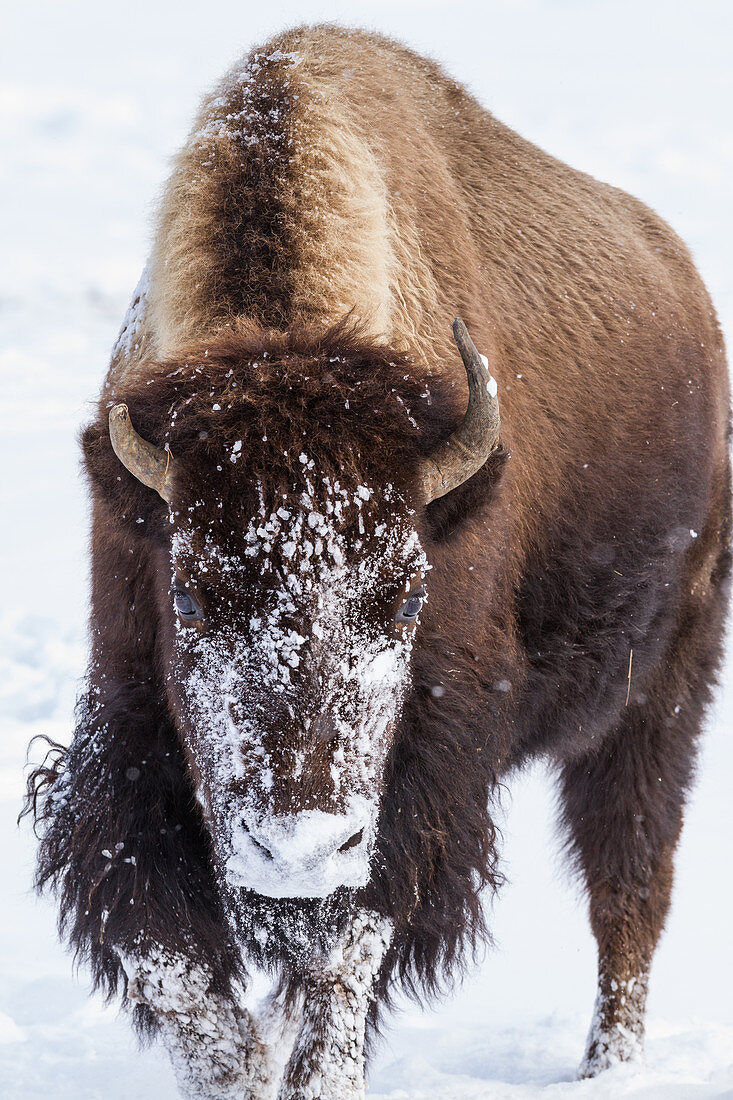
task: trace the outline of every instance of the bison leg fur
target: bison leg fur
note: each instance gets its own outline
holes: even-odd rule
[[[373,913],[362,911],[355,914],[343,936],[320,967],[309,972],[305,981],[303,1018],[293,1051],[284,1073],[278,1100],[365,1100],[365,1071],[364,1047],[367,1018],[374,996],[375,981],[392,935],[391,923]]]
[[[186,1100],[271,1100],[277,1085],[270,1053],[251,1014],[230,999],[213,992],[210,973],[203,965],[159,947],[148,947],[139,956],[133,957],[119,953],[128,981],[128,998],[149,1007],[156,1017],[162,1039],[169,1053],[179,1091]]]
[[[591,926],[598,945],[598,988],[595,1011],[579,1076],[589,1078],[617,1063],[641,1060],[649,969],[668,912],[673,881],[673,859],[682,824],[685,797],[692,777],[702,701],[690,698],[688,681],[686,705],[674,705],[680,695],[666,690],[656,703],[650,696],[630,704],[624,720],[597,753],[566,764],[562,772],[561,799],[570,848],[588,891]]]

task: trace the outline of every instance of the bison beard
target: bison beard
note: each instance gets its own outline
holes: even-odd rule
[[[694,749],[719,663],[728,589],[730,508],[725,357],[711,306],[683,246],[663,223],[629,197],[563,167],[506,130],[430,63],[379,37],[314,27],[291,32],[235,69],[205,106],[165,195],[152,263],[124,323],[95,419],[82,438],[93,498],[91,659],[71,747],[54,746],[29,780],[28,800],[40,837],[37,885],[57,890],[62,933],[110,997],[120,988],[141,1032],[162,1034],[183,1092],[190,1097],[353,1100],[364,1095],[364,1046],[397,985],[418,996],[436,994],[487,934],[480,896],[501,884],[491,807],[500,780],[538,755],[556,766],[569,851],[586,888],[599,952],[599,996],[582,1072],[590,1074],[640,1053],[649,966],[670,903],[673,857],[694,765]],[[459,306],[501,382],[502,439],[492,384],[463,326],[454,329],[464,366],[449,341],[448,311]],[[275,989],[259,1021],[242,1007],[250,967],[269,970]],[[328,833],[307,874],[287,847],[304,821]],[[424,583],[428,597],[415,627],[399,609]],[[281,1074],[268,1045],[277,1036],[290,1055]],[[425,156],[436,184],[425,188]],[[185,596],[178,619],[171,598]]]

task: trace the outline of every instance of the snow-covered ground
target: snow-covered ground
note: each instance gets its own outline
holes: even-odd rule
[[[147,251],[149,208],[201,93],[239,52],[281,26],[329,17],[386,30],[441,59],[505,121],[572,164],[633,191],[663,213],[690,242],[730,337],[733,332],[731,173],[733,166],[733,6],[726,0],[554,0],[294,2],[259,5],[250,0],[213,0],[192,6],[164,0],[107,5],[87,0],[27,0],[4,12],[0,51],[0,241],[0,443],[2,538],[0,621],[0,861],[0,1096],[8,1100],[173,1100],[172,1073],[159,1050],[138,1054],[124,1022],[87,995],[84,973],[74,980],[70,960],[56,943],[52,904],[34,901],[29,887],[34,846],[28,829],[16,830],[26,743],[35,732],[68,739],[74,688],[84,664],[86,506],[74,438],[105,369],[108,352]],[[515,783],[506,806],[506,859],[511,882],[494,912],[497,945],[453,998],[432,1012],[406,1007],[380,1049],[370,1080],[374,1100],[484,1100],[733,1097],[733,939],[730,935],[733,747],[733,657],[703,748],[701,768],[681,848],[673,913],[653,971],[647,1068],[618,1069],[592,1082],[573,1082],[594,995],[594,952],[581,898],[562,876],[553,839],[552,780],[538,770]]]

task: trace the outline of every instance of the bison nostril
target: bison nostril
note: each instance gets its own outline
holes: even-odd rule
[[[244,830],[249,838],[249,839],[256,849],[260,851],[264,858],[270,861],[273,861],[273,856],[269,849],[254,837],[246,826],[243,826]]]
[[[340,846],[339,851],[344,852],[357,846],[360,844],[363,838],[363,829],[361,829],[350,838],[346,842]]]
[[[268,848],[263,845],[254,838],[251,838],[254,845],[263,855],[267,860],[272,861],[273,859],[272,853],[270,852]]]

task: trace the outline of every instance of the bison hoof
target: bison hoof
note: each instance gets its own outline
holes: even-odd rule
[[[603,1032],[591,1037],[584,1057],[577,1074],[578,1079],[592,1078],[612,1067],[624,1063],[641,1063],[643,1054],[641,1039],[630,1030],[621,1024],[617,1024],[608,1032]]]

